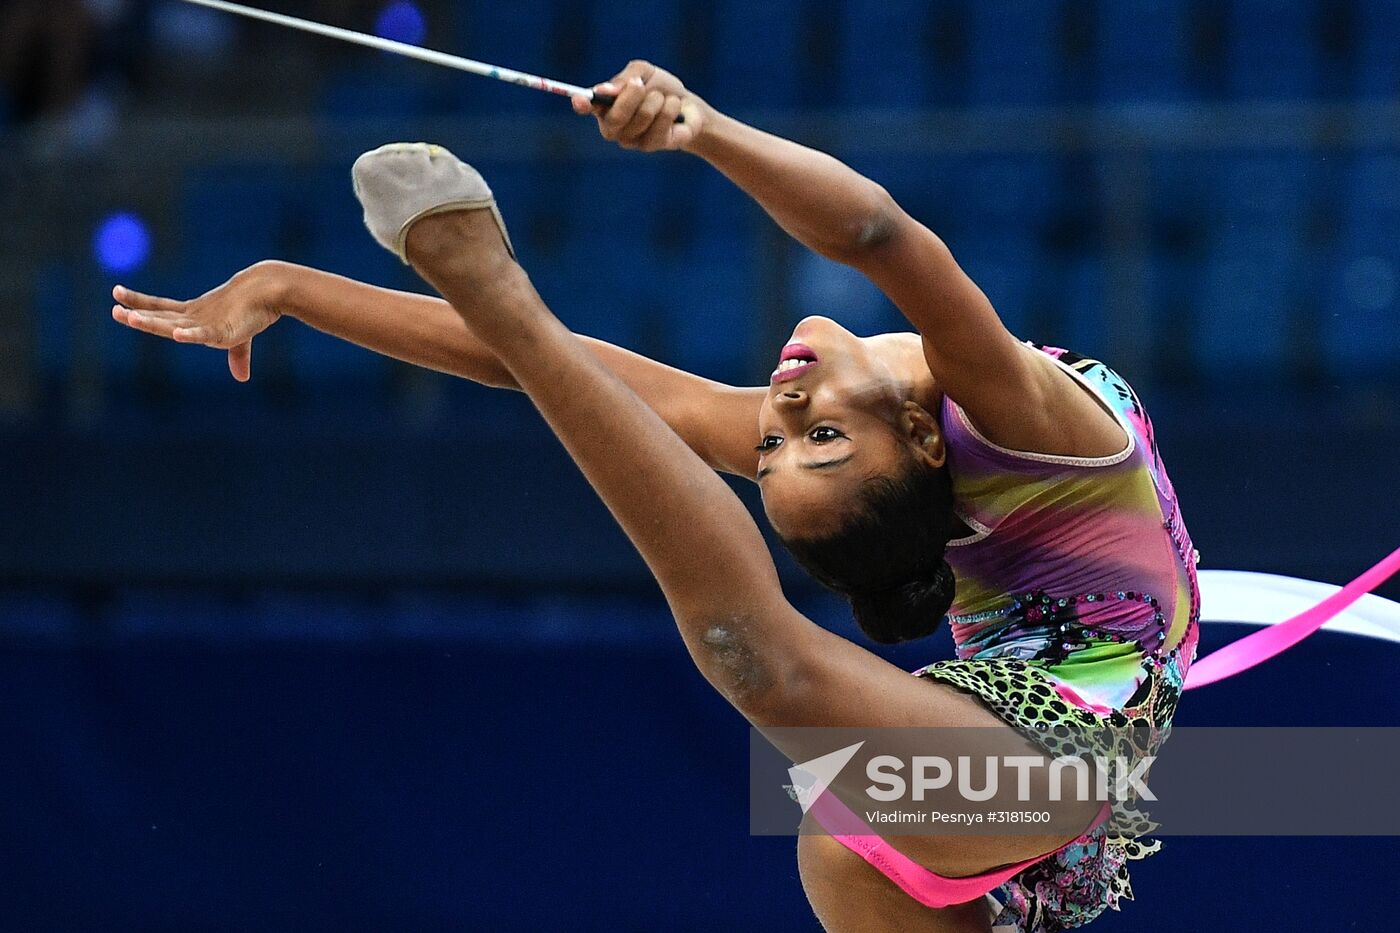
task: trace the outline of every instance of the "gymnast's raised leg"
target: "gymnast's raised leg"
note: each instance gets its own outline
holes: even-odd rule
[[[979,726],[1012,734],[1011,728],[971,697],[949,686],[918,679],[807,620],[786,601],[764,540],[741,502],[675,432],[548,311],[517,263],[483,179],[438,147],[398,146],[371,153],[356,164],[356,183],[371,228],[380,242],[399,253],[453,305],[531,398],[642,555],[660,584],[690,653],[705,677],[749,720],[759,726]],[[1048,852],[1077,835],[921,838],[908,841],[908,854],[935,871],[966,876]],[[870,921],[881,914],[852,901],[849,908],[813,899],[831,929],[985,930],[985,911],[933,910],[909,901],[880,897],[893,912],[875,928]],[[842,858],[823,873],[810,873],[809,886],[844,874],[868,880],[870,892],[882,893],[885,883],[865,863]],[[1087,826],[1098,805],[1068,802],[1060,804]]]

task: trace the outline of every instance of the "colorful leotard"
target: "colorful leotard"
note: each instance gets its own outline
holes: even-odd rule
[[[941,416],[958,514],[974,534],[950,543],[946,556],[959,581],[949,617],[958,659],[934,663],[915,673],[975,694],[996,714],[1056,755],[1069,750],[1058,737],[1074,730],[1134,733],[1137,752],[1154,752],[1166,736],[1197,641],[1199,600],[1193,547],[1156,447],[1150,420],[1130,385],[1105,365],[1059,349],[1029,345],[1027,352],[1042,352],[1095,396],[1125,429],[1125,447],[1112,457],[1078,458],[1013,451],[990,442],[957,403],[945,398]],[[1126,862],[1155,852],[1161,844],[1138,839],[1152,828],[1132,810],[1115,804],[1114,818],[1019,872],[1001,886],[1003,909],[997,921],[1031,933],[1046,933],[1083,924],[1131,895]]]

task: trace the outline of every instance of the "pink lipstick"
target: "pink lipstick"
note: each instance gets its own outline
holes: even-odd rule
[[[790,343],[783,348],[780,354],[780,361],[771,378],[774,383],[793,379],[810,369],[818,363],[818,357],[809,347],[800,343]]]

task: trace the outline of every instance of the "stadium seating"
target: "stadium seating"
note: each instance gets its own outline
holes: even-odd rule
[[[65,263],[52,262],[39,267],[34,276],[34,337],[36,357],[36,370],[42,383],[54,388],[67,380],[74,361],[75,318],[79,304],[70,268]],[[105,361],[109,367],[127,367],[134,357],[135,334],[112,334],[112,328],[104,328],[105,335],[114,339],[104,341]]]
[[[1308,268],[1302,235],[1312,207],[1312,186],[1317,183],[1315,167],[1299,156],[1266,154],[1218,158],[1210,182],[1210,250],[1204,267],[1199,312],[1198,359],[1207,378],[1229,380],[1281,377],[1295,361],[1298,321],[1302,315]]]
[[[969,104],[1005,105],[1058,102],[1063,86],[1064,71],[1058,53],[1065,0],[976,0],[969,5],[970,71]]]
[[[756,3],[745,0],[722,0],[714,5],[716,23],[711,64],[712,95],[716,104],[728,107],[790,108],[798,104],[801,49],[802,4],[796,0]]]
[[[848,0],[843,4],[839,31],[840,57],[837,101],[844,106],[875,109],[897,109],[921,106],[927,103],[931,64],[928,58],[928,22],[930,5],[916,0]]]
[[[1109,322],[1104,258],[1096,253],[1078,253],[1066,257],[1056,264],[1054,293],[1038,297],[1046,306],[1042,316],[1048,322],[1044,332],[1034,329],[1018,335],[1071,349],[1079,354],[1103,360],[1112,366],[1123,366],[1124,362],[1116,358],[1115,335]],[[1142,374],[1126,373],[1128,379],[1140,379]]]
[[[751,237],[739,235],[723,239],[709,238],[697,242],[690,248],[665,257],[656,269],[658,276],[649,310],[666,327],[658,353],[666,362],[708,377],[728,382],[747,382],[761,374],[763,348],[755,342],[767,312],[757,278],[758,261],[751,247]]]
[[[270,163],[266,164],[215,165],[193,173],[185,186],[182,216],[186,245],[183,268],[167,280],[171,287],[164,290],[181,297],[193,297],[219,285],[239,271],[262,260],[282,256],[288,244],[288,234],[297,211],[295,178],[288,166]],[[183,352],[183,348],[164,343],[160,349],[176,382],[186,387],[225,385],[230,377],[221,353]]]
[[[1394,99],[1400,92],[1400,43],[1395,40],[1400,34],[1400,5],[1390,0],[1362,0],[1357,27],[1357,52],[1355,93],[1362,98],[1375,99]]]
[[[551,0],[521,0],[511,3],[475,3],[459,5],[458,47],[451,51],[469,58],[505,65],[526,72],[586,84],[592,79],[577,75],[570,76],[559,72],[560,56],[555,53],[563,36],[563,6]],[[516,113],[524,111],[541,111],[551,103],[546,95],[503,87],[481,80],[458,80],[452,82],[452,106],[465,112]]]
[[[1017,106],[1187,104],[1208,98],[1206,72],[1218,70],[1219,90],[1235,101],[1307,101],[1348,90],[1360,100],[1387,101],[1400,92],[1400,5],[1386,0],[1350,0],[1342,16],[1322,0],[1229,0],[1218,5],[1171,0],[955,0],[933,5],[904,0],[784,0],[703,4],[682,0],[608,7],[597,1],[458,4],[451,20],[451,51],[585,83],[601,79],[635,56],[686,69],[720,106],[764,111]],[[1207,380],[1286,378],[1311,351],[1336,384],[1393,380],[1397,335],[1395,230],[1400,229],[1400,158],[1393,149],[1319,155],[1290,147],[1198,150],[1148,143],[1144,160],[1149,333],[1153,340],[1191,340],[1187,355]],[[836,311],[860,328],[901,325],[888,303],[852,274],[795,252],[775,295],[764,263],[774,260],[771,222],[723,177],[691,157],[622,155],[593,140],[585,125],[564,123],[558,136],[525,131],[521,152],[478,162],[496,190],[523,261],[553,307],[578,329],[678,360],[727,379],[761,376],[761,346],[781,312]],[[259,259],[282,257],[391,287],[425,287],[365,234],[344,166],[349,157],[378,139],[358,126],[410,127],[442,116],[518,116],[564,106],[557,99],[367,54],[322,78],[316,113],[332,131],[309,162],[212,164],[177,181],[172,236],[133,284],[180,297],[198,294]],[[1105,251],[1097,230],[1109,195],[1066,173],[1063,154],[935,143],[926,154],[858,136],[826,142],[947,240],[1016,332],[1092,350],[1105,332]],[[394,385],[392,363],[306,328],[286,326],[265,338],[259,357],[306,395],[329,398],[351,384],[374,394]],[[81,349],[72,310],[101,298],[73,264],[50,259],[37,265],[32,284],[40,380],[61,387]],[[181,393],[228,386],[222,354],[193,352],[105,327],[94,343],[111,386],[172,378]],[[1070,77],[1093,84],[1083,101]]]
[[[1112,104],[1127,104],[1147,101],[1176,102],[1187,97],[1190,62],[1190,11],[1185,4],[1163,2],[1159,0],[1116,0],[1099,5],[1097,44],[1098,54],[1098,100]]]
[[[632,59],[645,59],[662,65],[678,61],[685,36],[680,0],[653,0],[644,3],[609,4],[597,3],[586,25],[588,44],[582,75],[577,77],[577,83],[586,85],[606,79],[622,69]]]
[[[302,237],[306,265],[385,287],[401,287],[414,284],[399,261],[376,243],[364,227],[359,201],[354,198],[347,170],[340,167],[316,170],[305,179],[297,201],[296,230]],[[382,383],[391,367],[389,361],[341,340],[302,326],[282,327],[290,355],[293,376],[299,386],[313,390],[319,387],[342,388],[346,382]]]
[[[1226,28],[1229,71],[1228,87],[1232,95],[1242,99],[1310,99],[1318,95],[1322,87],[1322,64],[1318,30],[1321,9],[1318,0],[1231,0]]]
[[[1354,162],[1337,251],[1326,267],[1322,297],[1323,306],[1322,350],[1329,377],[1341,383],[1372,381],[1394,375],[1400,358],[1400,245],[1395,234],[1400,227],[1400,156],[1392,153],[1367,153]]]
[[[1033,236],[1021,225],[1008,225],[954,238],[948,243],[960,265],[985,293],[1010,331],[1020,337],[1050,340],[1047,335],[1028,333],[1036,276],[1036,248]]]
[[[1296,232],[1285,229],[1227,225],[1216,234],[1203,274],[1199,298],[1199,321],[1196,339],[1198,364],[1204,377],[1220,384],[1279,379],[1289,364],[1293,329],[1305,275],[1304,253]]]
[[[436,81],[440,76],[426,65],[404,62],[384,56],[377,60],[363,61],[339,71],[331,76],[324,91],[320,109],[330,120],[340,122],[373,119],[417,120],[440,109]]]

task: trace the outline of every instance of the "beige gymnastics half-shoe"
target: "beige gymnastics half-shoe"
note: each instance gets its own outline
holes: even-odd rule
[[[515,253],[503,220],[491,191],[482,175],[443,147],[424,143],[397,143],[386,145],[366,153],[357,159],[351,171],[355,194],[363,206],[365,223],[375,240],[407,264],[406,243],[409,230],[416,222],[432,215],[460,210],[487,209],[491,211],[512,258]]]

